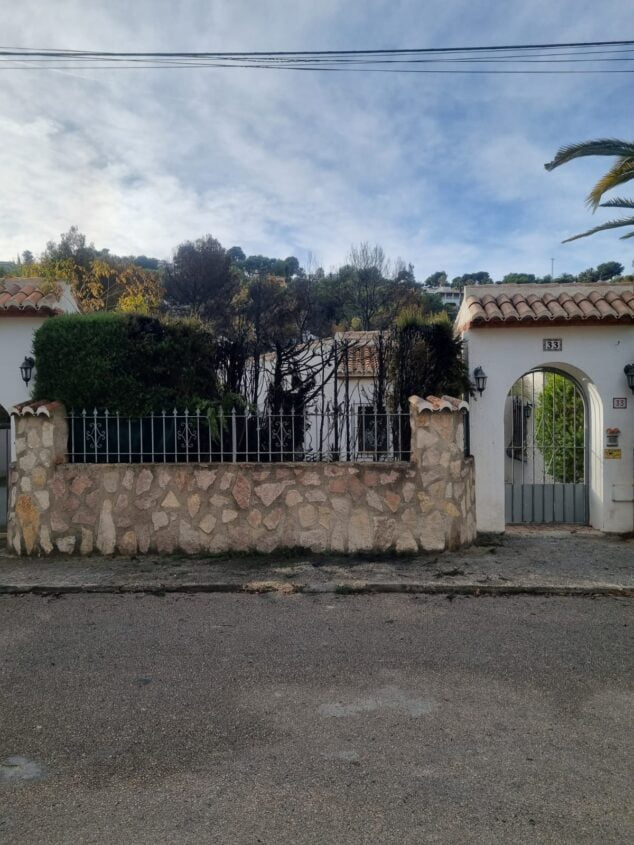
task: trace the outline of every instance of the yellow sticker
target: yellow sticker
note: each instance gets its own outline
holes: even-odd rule
[[[622,455],[622,450],[619,448],[606,448],[604,451],[604,459],[621,459]]]

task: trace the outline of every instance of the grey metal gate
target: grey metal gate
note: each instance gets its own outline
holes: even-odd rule
[[[557,371],[541,369],[524,374],[512,387],[505,404],[505,517],[507,523],[567,523],[586,524],[588,520],[588,507],[587,412],[584,397],[579,387],[573,379]]]
[[[7,505],[8,477],[10,458],[10,423],[8,419],[3,419],[0,415],[0,532],[6,531],[7,519]]]

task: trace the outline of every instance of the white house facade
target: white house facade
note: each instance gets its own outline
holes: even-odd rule
[[[457,309],[460,305],[462,298],[463,291],[461,289],[453,288],[450,286],[441,286],[437,288],[430,289],[429,292],[440,297],[444,306],[450,305],[453,306]]]
[[[8,413],[13,405],[23,400],[29,394],[19,369],[25,358],[32,356],[32,345],[34,332],[50,317],[64,313],[78,312],[78,307],[66,283],[58,282],[52,291],[46,286],[42,289],[42,279],[10,278],[0,278],[0,531],[5,530],[7,474],[10,455],[9,417]]]
[[[404,451],[405,443],[399,443],[399,430],[396,418],[408,414],[392,413],[379,398],[381,344],[385,344],[385,338],[380,331],[346,331],[332,337],[298,344],[282,362],[282,383],[285,390],[298,389],[298,383],[294,376],[299,375],[299,383],[310,386],[301,405],[304,419],[301,437],[305,450],[326,457],[344,453],[354,454],[357,460],[380,460]],[[257,407],[265,412],[270,405],[270,391],[275,379],[275,370],[279,363],[275,352],[260,356],[257,398]],[[284,413],[284,424],[288,424],[288,408]]]
[[[0,406],[7,411],[16,403],[23,400],[27,393],[20,371],[20,366],[25,357],[32,355],[32,342],[35,331],[49,318],[58,314],[79,311],[66,283],[58,283],[54,291],[41,290],[42,279],[7,278],[0,280]]]
[[[625,368],[634,362],[634,288],[631,284],[537,285],[474,286],[465,288],[463,303],[456,319],[456,327],[465,342],[470,372],[486,380],[483,392],[470,402],[471,448],[475,457],[477,526],[479,531],[502,532],[507,522],[581,522],[606,532],[630,532],[634,530],[634,390],[629,387]]]

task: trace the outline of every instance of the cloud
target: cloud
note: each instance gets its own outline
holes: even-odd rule
[[[197,70],[3,72],[0,94],[0,171],[3,175],[3,201],[0,211],[0,258],[9,258],[26,247],[39,252],[47,241],[76,223],[96,244],[124,254],[141,253],[167,257],[179,242],[210,231],[226,245],[274,255],[315,253],[326,267],[342,262],[352,241],[380,242],[389,254],[414,262],[419,279],[440,268],[452,275],[485,268],[497,277],[511,271],[547,273],[554,255],[557,271],[576,271],[611,258],[629,261],[627,249],[611,234],[561,248],[559,240],[594,223],[582,201],[603,163],[581,161],[547,175],[542,166],[561,144],[587,137],[628,134],[616,105],[626,101],[622,76],[524,77],[358,75],[201,69]],[[332,0],[307,5],[285,0],[267,3],[139,0],[132,7],[126,2],[44,4],[25,1],[5,13],[3,42],[14,45],[126,50],[327,48],[581,40],[597,37],[597,6],[587,3],[510,0],[503,16],[485,0],[343,2]],[[606,0],[601,9],[602,38],[620,38],[630,13],[628,0]]]

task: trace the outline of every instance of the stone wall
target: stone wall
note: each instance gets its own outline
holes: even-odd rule
[[[408,463],[153,464],[70,464],[66,462],[67,428],[64,409],[54,403],[25,404],[14,409],[16,425],[16,460],[12,467],[8,534],[9,548],[18,554],[118,554],[223,552],[229,550],[262,550],[302,547],[317,551],[349,552],[442,550],[470,542],[475,538],[474,461],[463,457],[463,418],[458,401],[411,398],[412,460]]]

